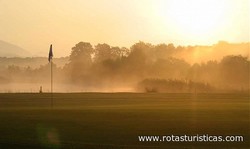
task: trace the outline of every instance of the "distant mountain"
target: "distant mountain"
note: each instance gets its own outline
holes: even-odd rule
[[[0,40],[0,57],[30,57],[31,55],[31,54],[22,48],[16,45]]]

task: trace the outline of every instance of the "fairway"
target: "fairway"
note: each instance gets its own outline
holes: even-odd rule
[[[184,148],[223,148],[227,149],[244,148],[249,148],[250,138],[249,94],[176,94],[154,93],[54,93],[53,110],[51,107],[51,98],[50,94],[12,93],[1,93],[0,98],[0,148],[25,148],[59,148],[114,149],[132,149],[177,148],[175,149]],[[240,135],[244,137],[244,142],[139,142],[138,136],[145,135],[163,136],[172,135],[194,135],[198,134],[221,135]]]

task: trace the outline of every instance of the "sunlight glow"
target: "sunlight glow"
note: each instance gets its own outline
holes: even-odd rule
[[[129,47],[138,41],[148,42],[153,44],[166,43],[172,43],[175,45],[211,45],[216,43],[221,40],[231,42],[241,43],[242,42],[249,42],[250,6],[249,0],[137,0],[62,0],[42,0],[38,1],[30,0],[0,0],[0,40],[18,45],[35,56],[47,56],[47,48],[52,42],[59,50],[55,50],[54,57],[68,56],[72,47],[77,43],[81,41],[89,42],[93,45],[100,43],[107,43],[113,46]]]
[[[158,12],[160,17],[165,21],[166,25],[169,25],[171,20],[173,27],[178,32],[182,34],[191,36],[191,38],[195,36],[197,40],[197,36],[206,36],[207,38],[205,39],[208,39],[210,35],[218,34],[219,30],[221,30],[226,25],[225,18],[229,16],[228,9],[228,5],[225,5],[224,1],[222,0],[191,0],[185,1],[187,0],[182,0],[168,1],[163,0],[159,3]]]

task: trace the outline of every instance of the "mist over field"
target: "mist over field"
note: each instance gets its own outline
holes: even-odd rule
[[[129,48],[123,47],[111,46],[107,44],[102,44],[92,45],[87,42],[79,42],[72,48],[69,57],[59,58],[53,58],[53,80],[55,92],[186,92],[245,92],[249,91],[249,43],[230,43],[221,41],[213,45],[207,46],[176,46],[172,44],[162,44],[154,45],[149,43],[141,42],[136,43]],[[0,57],[0,92],[38,92],[41,85],[44,92],[50,92],[50,65],[47,58],[36,57],[28,58],[11,57],[13,58]],[[53,51],[60,50],[54,46]]]

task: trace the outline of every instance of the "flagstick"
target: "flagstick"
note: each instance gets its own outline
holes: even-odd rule
[[[51,58],[51,107],[53,110],[53,70],[52,65],[53,67],[53,62]]]

